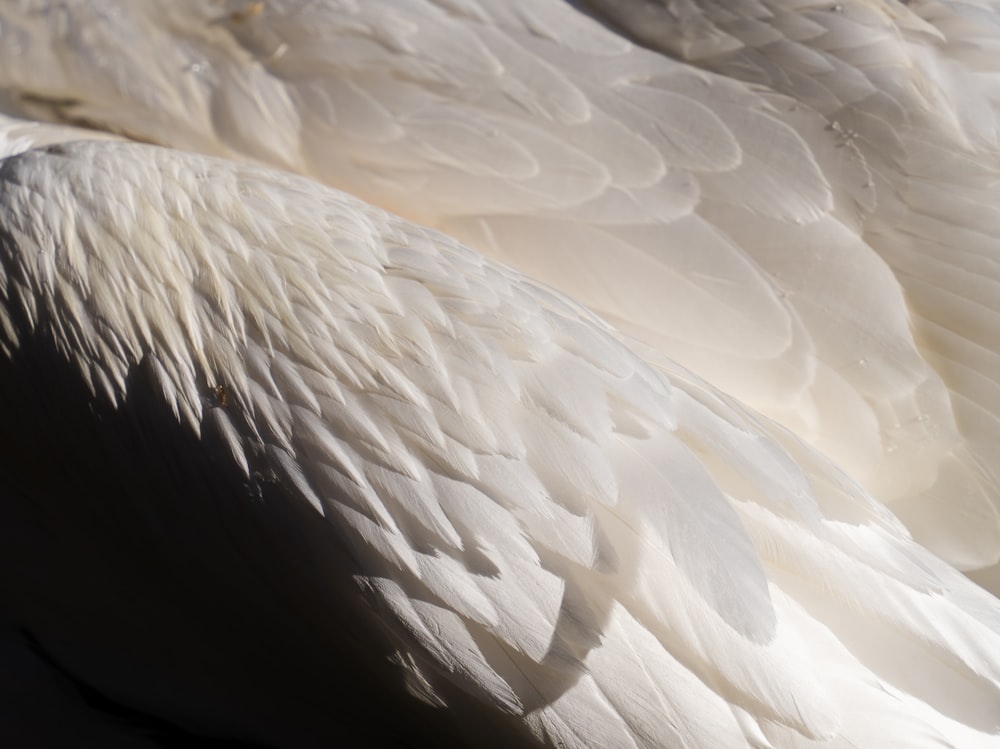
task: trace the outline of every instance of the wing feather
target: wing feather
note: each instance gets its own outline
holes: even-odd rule
[[[886,740],[996,746],[1000,693],[1000,604],[913,542],[897,520],[838,469],[779,426],[756,418],[669,360],[653,368],[622,345],[603,322],[571,301],[463,248],[455,241],[291,175],[142,146],[81,143],[25,153],[0,163],[0,217],[6,236],[0,255],[0,298],[12,330],[3,350],[30,352],[33,340],[50,340],[70,372],[85,380],[92,366],[129,369],[110,405],[129,399],[135,368],[158,365],[154,395],[185,429],[178,402],[194,413],[193,435],[216,434],[215,472],[237,476],[234,523],[263,498],[300,507],[299,532],[322,527],[355,567],[356,592],[312,590],[343,608],[359,596],[382,615],[378,622],[419,698],[444,710],[467,694],[511,731],[528,729],[542,746],[652,746],[664,741],[699,749],[728,745],[819,746]],[[190,215],[151,226],[115,197],[124,189],[190,201]],[[585,388],[589,405],[613,416],[576,431],[557,387]],[[393,295],[410,271],[427,290],[420,318]],[[466,411],[501,417],[496,449],[481,435],[484,425],[439,415]],[[83,294],[83,288],[152,286],[160,278],[178,293]],[[201,303],[222,282],[231,284],[232,310]],[[276,320],[307,308],[313,313],[279,336]],[[170,313],[180,294],[191,303],[191,319]],[[49,207],[44,221],[28,209],[40,195]],[[66,306],[58,288],[74,290],[82,306]],[[425,356],[411,359],[405,340],[420,340]],[[328,580],[335,570],[307,569],[307,579]],[[283,557],[265,544],[253,552],[270,561]],[[79,246],[54,252],[53,235]],[[291,575],[280,589],[297,590],[303,579]],[[233,208],[244,197],[258,208],[250,213]],[[474,725],[478,715],[454,713],[453,720]],[[72,253],[91,259],[85,278]],[[69,216],[86,230],[62,231]],[[213,190],[196,189],[208,174],[216,183]],[[269,336],[253,321],[274,319]],[[244,261],[260,252],[271,267]],[[202,265],[226,271],[207,280]],[[410,265],[400,247],[423,257]],[[225,405],[214,388],[227,382]]]

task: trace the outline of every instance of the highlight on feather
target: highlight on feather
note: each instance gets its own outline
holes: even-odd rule
[[[4,9],[0,87],[23,114],[97,126],[163,145],[262,162],[317,178],[415,220],[443,229],[481,252],[514,266],[589,305],[626,334],[685,366],[816,446],[901,516],[919,540],[962,569],[987,566],[1000,556],[1000,482],[993,467],[1000,438],[996,409],[996,326],[983,324],[994,308],[991,257],[995,117],[990,106],[994,69],[980,51],[994,43],[996,18],[975,4],[943,1],[903,7],[899,2],[818,4],[684,2],[509,0],[494,4],[415,1],[372,4],[292,0],[227,4],[220,23],[219,8],[192,0],[126,8],[73,0],[56,13],[37,13],[33,0],[19,0]],[[590,8],[614,33],[572,6]],[[666,54],[633,47],[623,33]]]
[[[298,177],[139,145],[87,142],[25,152],[0,164],[0,206],[5,238],[0,265],[9,393],[31,392],[41,361],[89,405],[66,424],[102,437],[81,455],[77,434],[27,428],[66,400],[22,398],[10,428],[88,479],[112,465],[103,511],[83,505],[72,518],[99,536],[118,533],[122,505],[146,498],[128,532],[148,550],[136,573],[163,563],[191,529],[177,520],[193,511],[209,514],[201,552],[216,569],[206,586],[234,609],[224,621],[273,604],[273,589],[255,590],[244,600],[223,591],[243,587],[229,545],[246,555],[247,539],[225,539],[257,511],[282,517],[279,526],[253,529],[254,562],[283,569],[273,583],[294,590],[311,585],[310,634],[295,645],[344,657],[344,634],[381,644],[362,659],[411,674],[375,687],[396,702],[404,686],[440,710],[471,704],[474,718],[448,713],[467,740],[482,715],[497,723],[498,737],[527,736],[541,745],[588,746],[595,741],[709,746],[710,735],[729,735],[734,746],[754,735],[849,739],[881,730],[855,718],[845,701],[872,689],[897,695],[883,738],[893,738],[899,721],[945,741],[994,741],[999,666],[988,643],[1000,636],[1000,604],[912,542],[896,520],[829,463],[783,430],[751,416],[695,376],[664,361],[654,370],[619,342],[604,323],[571,301],[436,234]],[[59,475],[42,484],[24,465],[8,464],[30,503],[57,511],[63,500]],[[915,658],[930,672],[947,668],[980,708],[926,690],[910,676]],[[50,573],[24,606],[42,621],[65,606],[66,583]],[[175,694],[167,714],[183,725],[194,713],[219,733],[235,729],[232,722]],[[359,634],[354,621],[325,627],[336,607],[379,613],[373,632]],[[115,604],[133,622],[161,593],[153,588]],[[115,673],[106,682],[146,704],[156,690]],[[295,725],[304,735],[325,729],[321,717],[299,709]],[[293,549],[294,566],[282,563],[284,543],[317,534],[322,544]],[[193,439],[209,451],[193,464],[170,457]],[[255,698],[236,693],[221,702],[240,717]],[[816,658],[816,627],[840,657]],[[189,676],[160,661],[155,667],[184,683]],[[111,371],[106,390],[94,387],[93,371]],[[239,735],[276,728],[250,720]],[[36,543],[55,531],[28,523]],[[861,641],[851,625],[859,615],[868,621]],[[146,474],[164,459],[167,481]],[[286,729],[291,712],[267,717]],[[341,567],[322,566],[332,553]]]
[[[999,555],[995,287],[992,196],[997,183],[994,98],[996,12],[972,2],[810,4],[474,1],[155,3],[13,0],[0,11],[0,393],[0,584],[4,641],[26,669],[99,696],[102,707],[40,690],[41,699],[72,718],[123,709],[153,738],[210,737],[292,748],[331,745],[626,747],[1000,747],[1000,602],[953,569],[988,565]],[[142,145],[70,125],[85,125],[170,147]],[[26,725],[0,711],[0,736]]]

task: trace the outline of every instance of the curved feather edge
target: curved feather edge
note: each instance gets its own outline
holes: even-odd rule
[[[0,163],[0,213],[5,236],[0,264],[6,350],[14,361],[28,340],[47,339],[82,379],[93,365],[114,370],[160,362],[157,398],[195,416],[194,433],[221,417],[230,421],[217,460],[254,466],[255,481],[278,482],[318,525],[329,525],[361,569],[359,594],[375,606],[425,702],[450,704],[449,690],[460,689],[530,730],[541,745],[587,746],[597,734],[607,746],[715,746],[720,734],[730,745],[823,746],[878,734],[914,745],[1000,746],[1000,607],[912,541],[896,520],[832,465],[779,427],[757,419],[675,364],[653,369],[617,341],[606,325],[571,301],[434,233],[293,176],[136,145],[80,143],[27,152]],[[588,433],[574,429],[554,379],[584,386],[589,407],[611,414]],[[541,423],[552,440],[528,440],[499,451],[483,443],[482,426],[496,423],[498,435],[531,434]],[[396,295],[401,277],[418,283],[433,313],[415,319]],[[640,480],[627,475],[636,447],[656,468]],[[764,458],[741,463],[738,477],[717,456],[744,451]],[[856,703],[867,695],[886,712],[874,727]],[[536,534],[533,525],[573,517],[560,533]],[[233,457],[233,430],[243,442],[245,462]],[[466,406],[484,421],[463,427]],[[601,357],[582,355],[597,342]],[[640,705],[663,705],[651,716]]]
[[[617,325],[818,446],[882,499],[905,501],[922,540],[964,567],[990,562],[997,554],[996,480],[984,468],[994,443],[973,438],[968,422],[990,408],[977,401],[971,417],[958,412],[943,379],[956,395],[964,389],[958,369],[932,367],[925,339],[931,326],[910,329],[911,286],[888,270],[899,265],[878,243],[870,212],[892,202],[884,161],[900,145],[888,125],[905,110],[836,54],[850,55],[863,4],[845,4],[846,14],[807,7],[744,22],[749,39],[781,48],[783,28],[805,52],[786,56],[825,78],[789,72],[785,95],[714,75],[634,47],[562,2],[413,2],[379,6],[275,0],[250,13],[238,2],[214,9],[199,3],[148,4],[125,10],[108,3],[67,2],[65,25],[32,10],[34,0],[19,0],[5,7],[0,83],[13,103],[41,116],[91,124],[176,147],[262,161],[314,176],[404,215],[445,229],[476,248],[562,289]],[[712,18],[712,4],[679,4],[680,46],[705,66],[727,51],[742,77],[741,19],[759,5],[737,5],[730,28]],[[879,134],[875,153],[862,147],[859,108],[832,117],[808,101],[837,102],[846,95],[879,103],[863,114],[866,127]],[[933,30],[908,10],[898,22],[923,41]],[[939,510],[943,498],[962,494],[967,505],[951,519]],[[919,320],[941,316],[933,300],[914,306]],[[812,49],[813,39],[832,32],[832,55]],[[963,344],[951,335],[940,350],[957,361]],[[882,40],[878,33],[862,33],[859,57]],[[983,540],[960,549],[960,538],[975,525]],[[147,40],[140,50],[120,44],[133,37]],[[833,277],[844,296],[825,295]],[[620,3],[615,13],[646,5]],[[977,358],[969,364],[981,373],[987,364]]]

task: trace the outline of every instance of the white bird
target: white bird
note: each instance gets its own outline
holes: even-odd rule
[[[897,3],[796,4],[771,18],[754,3],[733,6],[732,35],[700,33],[728,12],[724,5],[616,3],[614,11],[627,21],[629,9],[682,8],[651,32],[692,58],[730,51],[741,31],[797,53],[760,66],[787,95],[705,72],[633,46],[561,1],[302,2],[148,3],[13,0],[0,15],[0,82],[13,105],[34,116],[84,123],[176,147],[263,161],[321,179],[416,220],[433,225],[585,302],[623,330],[687,367],[812,442],[905,519],[920,541],[963,569],[989,565],[1000,555],[996,458],[1000,453],[995,272],[996,148],[983,143],[994,114],[925,75],[942,64],[960,82],[965,44],[945,40],[917,12],[924,8],[963,9],[960,3],[928,4],[909,10]],[[894,91],[899,119],[873,110],[868,129],[853,124],[868,104],[848,97],[856,88]],[[839,61],[823,84],[783,69],[825,55]],[[922,179],[941,152],[949,154],[949,181]],[[851,105],[836,114],[813,101],[827,89]],[[996,24],[977,27],[975,41],[996,39]],[[996,76],[983,72],[974,91],[989,90]],[[749,66],[734,52],[728,74]],[[927,65],[896,64],[903,54]],[[882,77],[862,86],[868,68]]]
[[[137,144],[77,143],[27,151],[0,161],[0,386],[6,401],[0,458],[4,480],[4,599],[55,662],[101,692],[194,732],[304,747],[364,735],[376,746],[393,741],[575,747],[1000,747],[1000,603],[913,542],[899,523],[829,462],[780,428],[757,420],[690,373],[654,371],[584,308],[453,241],[302,178]],[[388,715],[369,718],[372,703]]]
[[[196,732],[302,747],[364,735],[369,741],[574,746],[1000,746],[1000,605],[914,543],[898,522],[827,460],[661,356],[672,351],[797,428],[883,496],[927,505],[915,515],[953,523],[924,537],[966,565],[996,555],[987,445],[952,418],[954,397],[909,332],[907,302],[860,232],[878,215],[861,155],[824,127],[823,113],[784,113],[789,100],[687,68],[631,46],[560,5],[450,3],[154,5],[12,3],[0,13],[0,66],[10,111],[20,108],[192,148],[253,157],[324,177],[467,236],[569,286],[661,350],[652,370],[603,323],[574,303],[437,235],[299,178],[137,145],[85,144],[30,151],[0,162],[0,388],[10,403],[2,428],[4,598],[45,654],[101,693]],[[9,153],[63,134],[24,124]],[[778,251],[777,231],[804,243],[808,261]],[[771,137],[802,159],[761,163]],[[730,303],[747,315],[736,336],[717,313]],[[939,506],[944,488],[964,502],[951,519]],[[591,266],[555,262],[569,250],[588,250]],[[637,276],[627,261],[674,262]],[[766,357],[755,379],[732,363]],[[346,34],[336,46],[316,41],[332,28]],[[734,300],[734,278],[757,284]],[[374,703],[394,718],[367,719]],[[144,45],[120,48],[141,29]]]

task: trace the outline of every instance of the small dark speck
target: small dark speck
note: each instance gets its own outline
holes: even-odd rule
[[[211,395],[214,403],[212,404],[220,407],[226,407],[228,402],[228,392],[225,383],[221,383],[212,388]]]

